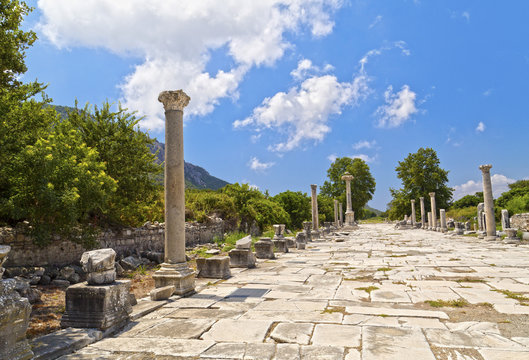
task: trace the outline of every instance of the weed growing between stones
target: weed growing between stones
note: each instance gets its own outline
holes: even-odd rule
[[[368,293],[369,294],[374,290],[378,290],[379,288],[375,286],[370,286],[368,287],[360,287],[355,289],[358,290],[362,290]]]
[[[389,267],[380,267],[382,268],[378,268],[377,271],[388,272],[386,271],[390,271],[393,269]]]
[[[497,289],[495,289],[491,291],[494,291],[499,292],[503,294],[508,298],[510,298],[519,301],[521,305],[528,306],[529,306],[529,297],[526,296],[521,293],[518,293],[507,290]]]
[[[469,304],[466,300],[461,298],[461,299],[447,301],[438,299],[439,300],[428,300],[424,302],[428,304],[432,307],[438,308],[445,307],[452,307],[461,308],[466,306]]]

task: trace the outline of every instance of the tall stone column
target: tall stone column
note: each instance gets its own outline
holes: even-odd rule
[[[317,191],[317,185],[312,183],[311,187],[311,191],[312,209],[312,222],[313,230],[318,230],[319,228],[319,220],[318,216],[319,216],[318,212]]]
[[[446,214],[445,209],[440,209],[440,220],[441,232],[446,232],[447,230]]]
[[[424,197],[420,197],[420,201],[421,219],[421,225],[422,229],[425,229],[426,227],[426,215],[425,210]]]
[[[334,224],[337,229],[339,227],[338,216],[338,200],[335,199],[334,202]]]
[[[435,192],[430,192],[429,194],[431,202],[432,223],[432,224],[431,228],[435,231],[436,231],[437,225],[436,205],[435,196]]]
[[[343,204],[340,202],[338,206],[339,210],[339,222],[340,226],[343,226],[344,222],[343,221]]]
[[[195,292],[195,272],[187,265],[185,251],[185,191],[184,168],[183,137],[183,110],[189,103],[190,97],[181,90],[175,91],[164,91],[159,94],[158,100],[163,104],[165,112],[165,170],[165,251],[164,262],[161,267],[153,276],[156,288],[174,284],[176,295],[187,295]]]
[[[345,222],[347,226],[354,226],[354,213],[352,209],[351,188],[350,182],[355,178],[352,175],[347,172],[340,178],[346,182],[346,206],[347,208],[345,214]]]
[[[412,214],[411,212],[411,223],[413,227],[415,227],[416,219],[415,205],[415,201],[413,198],[411,201]]]
[[[496,229],[494,209],[493,196],[491,180],[490,171],[492,165],[482,165],[479,167],[482,172],[483,184],[484,208],[485,214],[487,237],[486,235],[485,240],[496,240]]]

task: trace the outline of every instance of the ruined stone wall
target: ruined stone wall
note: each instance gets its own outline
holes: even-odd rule
[[[518,214],[514,215],[510,218],[510,222],[511,228],[513,228],[527,232],[529,231],[529,213],[525,213],[521,214]]]
[[[34,245],[31,238],[23,233],[22,229],[5,227],[0,229],[0,245],[10,245],[11,249],[5,266],[11,267],[16,266],[30,266],[65,265],[78,262],[82,254],[86,250],[83,246],[67,240],[56,239],[52,244],[46,247],[41,247]],[[106,230],[98,236],[99,248],[113,248],[120,258],[135,254],[139,254],[143,251],[164,251],[164,235],[165,225],[156,223],[152,224],[148,223],[140,228],[127,228],[119,230]],[[216,237],[222,237],[224,233],[224,221],[214,217],[209,224],[186,223],[186,246],[191,247],[196,245],[210,242]]]

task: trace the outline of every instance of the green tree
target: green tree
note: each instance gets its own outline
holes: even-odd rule
[[[280,205],[289,215],[289,222],[286,224],[289,229],[301,229],[303,221],[311,221],[311,198],[305,193],[299,191],[295,192],[287,190],[287,191],[278,194],[271,199]]]
[[[317,195],[318,203],[318,207],[319,223],[323,225],[324,222],[334,222],[334,199],[331,198],[320,193]]]
[[[484,202],[483,193],[484,192],[477,192],[473,195],[467,195],[458,200],[454,202],[453,203],[451,207],[453,209],[462,209],[468,207],[475,207],[480,203]]]
[[[520,180],[516,182],[508,185],[511,190],[504,192],[496,201],[495,203],[498,209],[499,208],[507,209],[511,215],[514,214],[528,212],[529,210],[529,180]]]
[[[112,196],[107,215],[109,221],[113,223],[137,226],[147,220],[163,220],[149,218],[150,207],[156,200],[161,186],[156,180],[157,175],[162,172],[162,166],[155,163],[156,155],[150,151],[149,146],[155,142],[146,133],[140,130],[138,124],[141,119],[119,106],[117,111],[111,111],[111,104],[105,102],[100,108],[96,107],[92,113],[90,106],[86,105],[83,109],[76,108],[68,113],[68,119],[79,132],[83,140],[88,146],[97,150],[98,160],[106,165],[107,172],[118,184],[117,190]]]
[[[345,181],[340,179],[345,172],[349,172],[354,178],[351,182],[351,188],[352,208],[355,213],[356,218],[362,218],[363,214],[363,208],[372,198],[376,188],[376,184],[375,180],[371,174],[369,167],[365,161],[358,158],[352,159],[348,157],[337,158],[331,165],[327,171],[328,180],[326,180],[321,188],[321,194],[330,198],[334,198],[342,202],[345,212],[346,208],[346,188]]]
[[[429,193],[436,192],[436,204],[437,208],[449,208],[450,202],[452,197],[453,189],[447,186],[448,178],[448,172],[440,167],[440,162],[435,151],[430,148],[421,148],[415,153],[411,153],[396,167],[397,177],[402,181],[402,188],[397,190],[390,188],[392,199],[389,204],[388,215],[390,219],[397,219],[402,217],[411,211],[411,207],[410,200],[425,196],[425,207],[429,212],[430,208]]]
[[[37,38],[36,34],[32,31],[24,31],[20,29],[23,19],[32,9],[24,1],[12,0],[0,0],[0,16],[1,20],[0,25],[0,91],[16,88],[22,84],[18,79],[20,75],[24,74],[27,70],[25,62],[25,51],[34,43]]]
[[[13,193],[7,202],[10,213],[15,220],[30,220],[30,234],[34,236],[36,243],[43,245],[49,242],[53,234],[59,234],[74,240],[78,239],[85,240],[90,231],[86,231],[89,226],[105,213],[112,193],[116,190],[116,182],[105,171],[105,165],[99,161],[97,151],[86,146],[76,130],[68,123],[56,124],[53,132],[37,140],[34,145],[29,145],[19,153],[14,162],[13,171]]]

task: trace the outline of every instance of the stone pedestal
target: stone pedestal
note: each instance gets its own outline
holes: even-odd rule
[[[210,258],[197,258],[196,261],[197,265],[198,277],[206,278],[227,279],[231,277],[230,264],[230,257],[226,256],[215,256]]]
[[[271,239],[269,238],[264,237],[254,244],[254,246],[256,253],[256,257],[260,259],[275,259],[275,256],[273,250],[273,244]]]
[[[307,221],[306,221],[302,223],[303,227],[303,230],[305,234],[305,238],[306,242],[312,242],[312,233],[311,229],[312,227],[312,223]]]
[[[255,267],[256,259],[253,253],[248,249],[234,249],[229,252],[230,263],[230,267],[243,268],[251,268]]]
[[[164,91],[159,94],[158,100],[163,103],[165,114],[165,174],[164,178],[165,200],[165,258],[160,270],[153,275],[156,287],[175,286],[175,294],[184,296],[194,293],[195,281],[194,282],[195,273],[187,264],[185,254],[185,192],[183,138],[183,109],[189,104],[190,97],[181,90],[176,91]]]
[[[282,239],[273,239],[272,241],[275,249],[279,252],[288,253],[288,248],[286,240]]]
[[[505,243],[510,244],[517,244],[519,243],[521,239],[517,237],[517,229],[508,228],[503,230],[506,232],[507,236],[504,240]]]
[[[130,285],[130,281],[126,280],[117,280],[113,284],[105,285],[89,285],[85,282],[69,286],[66,292],[66,305],[65,312],[61,320],[61,327],[88,328],[96,328],[102,330],[106,330],[112,328],[118,329],[124,325],[128,320],[132,309],[129,298]]]
[[[504,231],[511,228],[510,224],[509,213],[507,209],[502,209],[501,212],[501,220],[502,230]]]
[[[299,232],[296,236],[296,245],[297,249],[305,249],[306,247],[306,236],[304,232]]]

